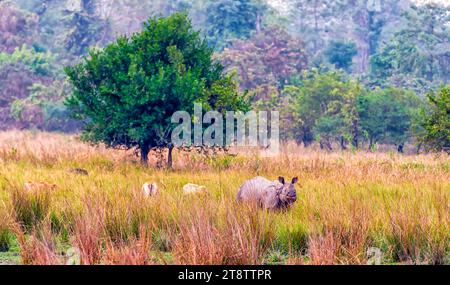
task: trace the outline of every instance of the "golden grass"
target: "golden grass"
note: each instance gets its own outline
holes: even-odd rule
[[[0,222],[0,237],[2,229],[14,232],[21,248],[24,264],[64,263],[63,251],[72,246],[79,250],[81,264],[260,264],[272,262],[294,264],[364,264],[368,262],[367,249],[373,247],[381,249],[383,263],[417,263],[440,264],[449,262],[450,242],[450,160],[448,156],[435,154],[406,156],[390,153],[345,152],[329,153],[300,148],[290,149],[277,157],[262,158],[256,154],[207,158],[191,154],[175,153],[175,170],[159,170],[141,167],[133,151],[112,150],[79,142],[75,136],[25,132],[0,133],[0,214],[5,211],[14,223]],[[238,188],[245,180],[261,174],[272,179],[282,175],[288,177],[300,176],[299,201],[288,212],[274,214],[234,202]],[[41,193],[25,193],[23,187],[26,181],[43,181],[57,185],[57,189]],[[203,197],[187,197],[182,194],[182,186],[189,182],[206,186],[211,194]],[[161,192],[159,196],[146,199],[140,192],[143,182],[158,182]],[[75,168],[87,169],[89,176],[82,176],[70,171]]]
[[[9,245],[11,238],[11,226],[12,222],[10,213],[8,210],[8,208],[4,202],[5,201],[0,201],[0,252],[4,252],[9,250]]]

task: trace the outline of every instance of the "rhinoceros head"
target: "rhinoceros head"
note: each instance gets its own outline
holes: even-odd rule
[[[298,181],[298,177],[293,178],[291,182],[291,183],[286,182],[284,177],[279,177],[278,181],[281,183],[280,188],[277,189],[278,195],[281,202],[287,206],[292,204],[296,202],[297,198],[297,192],[295,186],[295,185]]]

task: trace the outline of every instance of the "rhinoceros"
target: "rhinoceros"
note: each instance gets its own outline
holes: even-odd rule
[[[298,182],[298,176],[292,179],[291,183],[286,183],[284,177],[279,177],[278,181],[271,181],[263,177],[259,176],[245,182],[239,189],[237,197],[237,202],[244,202],[255,203],[264,208],[271,210],[280,210],[288,208],[297,201],[297,193],[294,185]]]

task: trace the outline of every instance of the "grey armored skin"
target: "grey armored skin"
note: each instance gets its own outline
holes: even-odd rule
[[[245,182],[239,189],[237,197],[237,201],[240,202],[256,203],[261,207],[271,210],[281,210],[290,207],[297,199],[296,188],[295,190],[294,184],[298,181],[297,177],[293,179],[291,183],[285,183],[285,179],[283,177],[279,177],[278,181],[271,181],[263,177],[256,177]]]

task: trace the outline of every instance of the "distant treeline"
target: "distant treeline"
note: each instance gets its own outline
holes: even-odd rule
[[[283,7],[274,7],[269,0],[175,0],[171,1],[105,0],[0,0],[0,129],[23,128],[70,132],[79,130],[80,124],[71,119],[64,102],[72,92],[62,68],[77,62],[92,49],[103,47],[123,34],[129,35],[140,30],[144,21],[150,17],[166,16],[182,10],[188,14],[194,26],[215,50],[215,56],[229,72],[235,72],[241,90],[251,101],[254,109],[279,109],[282,117],[282,137],[308,145],[316,140],[324,148],[328,149],[338,145],[343,148],[366,146],[374,149],[377,143],[395,144],[400,151],[404,144],[410,142],[420,144],[426,134],[426,124],[436,106],[433,98],[448,98],[448,89],[441,89],[450,83],[450,57],[449,6],[430,4],[417,6],[409,0],[330,1],[322,0],[286,0]],[[444,117],[444,130],[448,127]]]

